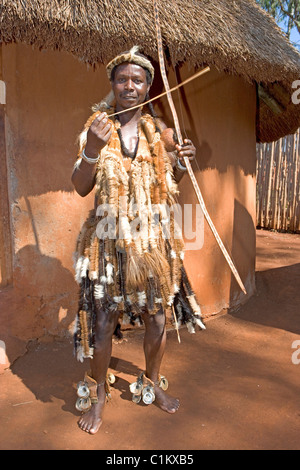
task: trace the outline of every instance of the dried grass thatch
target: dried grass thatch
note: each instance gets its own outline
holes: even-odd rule
[[[214,66],[220,71],[239,75],[248,80],[263,84],[265,91],[279,103],[281,111],[276,114],[269,106],[269,102],[261,97],[257,135],[258,141],[270,141],[292,132],[300,126],[300,109],[291,103],[292,90],[291,85],[293,81],[300,78],[300,55],[291,45],[271,17],[255,4],[255,0],[164,0],[159,3],[162,33],[165,47],[173,64],[184,62],[196,67],[206,64]],[[117,2],[113,0],[24,0],[15,1],[0,0],[0,41],[5,43],[21,42],[43,48],[65,50],[75,55],[81,60],[91,64],[105,63],[113,57],[115,52],[130,48],[134,44],[141,44],[144,53],[156,60],[157,55],[154,24],[152,11],[152,0],[141,0]],[[269,84],[280,83],[281,92],[274,93]]]

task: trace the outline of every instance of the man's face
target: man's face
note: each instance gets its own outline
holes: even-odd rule
[[[124,110],[143,103],[145,100],[146,95],[150,87],[147,83],[146,73],[144,69],[138,65],[129,63],[124,63],[117,66],[112,84],[112,88],[114,92],[117,105],[117,110]]]

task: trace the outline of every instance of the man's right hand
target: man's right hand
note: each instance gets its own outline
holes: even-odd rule
[[[112,133],[111,128],[111,123],[109,122],[107,114],[103,112],[97,116],[92,123],[88,131],[87,136],[87,142],[85,148],[85,154],[90,158],[97,158],[98,154],[104,147],[108,142],[110,138]]]

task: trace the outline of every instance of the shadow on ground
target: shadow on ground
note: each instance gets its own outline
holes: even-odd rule
[[[177,342],[176,331],[169,331],[162,372],[170,382],[169,393],[180,397],[181,407],[175,415],[169,415],[153,405],[135,405],[127,387],[144,367],[142,330],[127,333],[124,343],[113,345],[111,369],[118,378],[112,392],[112,400],[106,405],[103,425],[96,436],[90,436],[80,431],[76,423],[79,415],[74,406],[76,399],[75,386],[88,368],[88,362],[78,363],[73,356],[73,346],[71,341],[47,343],[31,343],[26,354],[15,362],[12,368],[0,377],[0,449],[48,449],[165,450],[242,449],[299,450],[300,413],[299,406],[299,378],[300,366],[292,363],[293,342],[300,339],[300,299],[298,290],[300,274],[300,237],[258,232],[257,293],[239,310],[208,321],[206,331],[191,335],[185,330],[180,330],[181,344]]]

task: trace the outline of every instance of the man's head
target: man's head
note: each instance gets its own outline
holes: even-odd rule
[[[149,90],[154,78],[154,68],[149,60],[142,54],[138,52],[138,46],[134,46],[130,51],[126,51],[117,56],[107,64],[107,74],[112,86],[112,90],[100,103],[93,106],[93,111],[105,111],[111,108],[114,100],[117,100],[117,108],[128,108],[144,102],[148,97]],[[150,102],[149,107],[151,114],[156,115]]]
[[[113,91],[116,102],[116,109],[120,111],[143,104],[148,96],[150,86],[147,79],[147,71],[139,65],[132,63],[125,62],[115,66],[111,81]]]
[[[111,61],[109,63],[106,68],[109,80],[113,82],[115,75],[116,67],[124,63],[128,63],[137,65],[141,67],[146,71],[147,78],[147,82],[151,87],[154,77],[154,68],[149,60],[142,54],[138,52],[138,46],[134,46],[130,51],[126,51],[117,56]]]

